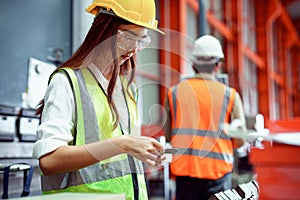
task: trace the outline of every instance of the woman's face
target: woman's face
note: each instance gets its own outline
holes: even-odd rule
[[[148,29],[135,25],[121,25],[119,28],[117,35],[117,50],[120,60],[120,64],[125,63],[123,62],[127,60],[137,52],[142,50],[148,46],[150,44],[151,40],[149,36],[148,35]]]

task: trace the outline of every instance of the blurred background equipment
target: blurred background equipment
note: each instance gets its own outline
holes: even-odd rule
[[[55,64],[56,67],[60,67],[58,66],[61,65],[63,62],[63,49],[59,48],[55,48],[54,50],[53,48],[53,56],[47,56],[47,60],[54,64]]]
[[[27,87],[26,98],[22,100],[26,102],[22,103],[23,107],[32,109],[36,108],[39,103],[44,97],[48,84],[48,80],[51,74],[56,68],[55,64],[48,63],[31,57],[30,59],[29,57],[28,76],[28,82]]]
[[[17,135],[20,141],[27,142],[33,142],[37,140],[37,135],[36,131],[38,126],[40,122],[40,120],[39,116],[35,114],[36,110],[34,109],[30,109],[22,108],[20,114],[20,116],[17,122]]]
[[[16,107],[1,105],[0,106],[0,141],[12,141],[15,139],[17,130],[16,127],[16,123],[19,115],[20,109]]]
[[[258,200],[260,196],[259,195],[260,189],[256,181],[252,181],[247,183],[241,184],[236,187],[235,188],[223,191],[220,192],[215,194],[211,197],[210,196],[209,200]]]
[[[34,171],[34,166],[33,168],[30,164],[24,163],[17,163],[11,164],[5,163],[7,164],[0,164],[0,173],[3,173],[3,190],[2,199],[8,199],[9,197],[8,193],[9,189],[9,178],[12,173],[21,172],[23,172],[23,189],[21,195],[20,193],[20,197],[25,197],[29,195],[30,193],[30,189],[32,178]]]

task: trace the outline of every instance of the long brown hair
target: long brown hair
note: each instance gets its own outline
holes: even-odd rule
[[[112,111],[114,122],[115,128],[119,121],[119,115],[117,111],[116,107],[112,99],[112,96],[117,79],[120,74],[125,74],[129,77],[128,84],[126,90],[132,99],[132,95],[128,91],[129,85],[134,81],[135,73],[135,66],[136,68],[135,58],[133,57],[123,63],[120,67],[117,60],[116,43],[116,37],[112,36],[116,35],[120,25],[123,24],[131,24],[130,22],[109,14],[99,13],[95,19],[83,42],[76,52],[66,61],[62,65],[56,69],[56,71],[61,68],[68,67],[74,69],[79,69],[92,63],[96,65],[96,66],[100,64],[97,58],[101,52],[100,53],[97,47],[103,42],[106,41],[110,42],[111,51],[114,62],[113,66],[111,70],[111,77],[107,90],[107,99]],[[44,106],[44,101],[43,99],[36,110],[37,115],[42,113]]]

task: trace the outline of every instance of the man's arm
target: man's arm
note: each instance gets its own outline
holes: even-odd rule
[[[244,112],[243,105],[241,99],[241,98],[238,92],[236,92],[236,96],[235,97],[233,109],[231,115],[231,121],[237,119],[241,120],[241,127],[240,127],[242,131],[247,131],[246,124],[245,114]],[[242,146],[245,142],[243,139],[233,138],[233,142],[234,148],[237,148]]]
[[[231,121],[235,120],[233,119],[237,119],[241,120],[242,124],[241,122],[241,127],[243,131],[246,131],[247,130],[246,126],[246,122],[244,110],[240,95],[239,94],[237,91],[236,93],[233,109],[231,115]]]

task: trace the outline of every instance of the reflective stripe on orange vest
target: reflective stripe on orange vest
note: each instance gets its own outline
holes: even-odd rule
[[[209,80],[196,79],[192,78],[186,80],[171,88],[168,92],[168,98],[171,114],[171,123],[172,129],[171,142],[172,146],[179,149],[177,153],[173,156],[173,160],[171,164],[171,172],[177,176],[187,176],[210,179],[217,179],[232,171],[233,165],[233,149],[231,139],[223,131],[224,122],[228,122],[229,116],[232,110],[236,91],[230,88],[225,85],[215,81]]]

